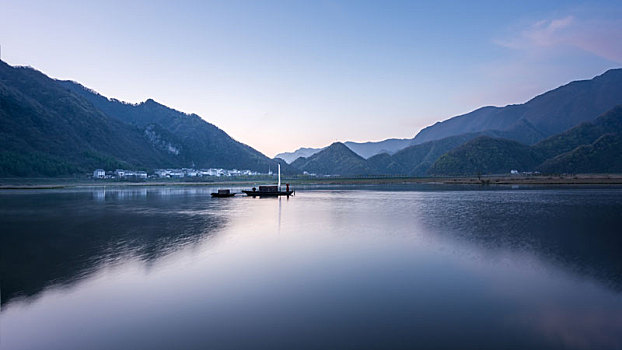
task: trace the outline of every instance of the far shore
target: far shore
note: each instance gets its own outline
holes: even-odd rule
[[[576,175],[540,175],[536,176],[510,175],[498,175],[454,177],[385,177],[379,176],[357,177],[282,177],[282,185],[288,183],[293,186],[298,185],[355,185],[378,184],[438,184],[477,185],[590,185],[622,185],[622,174],[578,174]],[[277,180],[263,177],[258,179],[233,179],[204,181],[176,180],[116,181],[70,178],[22,178],[0,179],[0,190],[53,189],[109,186],[113,187],[124,186],[203,186],[216,187],[239,186],[253,186],[263,184],[273,183]]]

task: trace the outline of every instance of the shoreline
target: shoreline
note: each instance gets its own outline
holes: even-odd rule
[[[622,174],[579,174],[581,175],[535,176],[486,176],[478,177],[474,176],[456,177],[361,177],[299,178],[282,178],[282,184],[288,183],[292,186],[301,185],[363,185],[386,184],[438,184],[449,185],[453,184],[460,185],[519,185],[622,185]],[[272,183],[270,179],[258,179],[254,181],[246,179],[223,181],[147,181],[141,182],[119,181],[104,181],[69,179],[43,179],[0,179],[0,190],[56,189],[71,188],[143,186],[204,186],[217,187],[253,185]]]

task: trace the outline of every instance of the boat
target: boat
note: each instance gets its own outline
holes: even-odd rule
[[[254,187],[250,190],[241,191],[249,196],[257,197],[255,196],[262,197],[288,196],[295,194],[295,190],[290,190],[289,184],[286,184],[286,191],[281,190],[280,164],[278,164],[278,184],[276,185],[262,186],[258,186],[259,188]]]
[[[253,196],[253,197],[257,196],[261,197],[266,196],[266,197],[271,196],[289,196],[294,194],[294,191],[289,189],[289,184],[287,184],[287,189],[284,191],[279,190],[279,186],[259,186],[259,189],[253,187],[252,190],[245,190],[241,191],[249,196]]]
[[[212,198],[213,197],[222,198],[231,197],[235,196],[236,193],[231,192],[229,189],[220,189],[215,193],[211,193]]]

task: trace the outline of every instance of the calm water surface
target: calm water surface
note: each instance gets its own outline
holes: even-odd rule
[[[622,188],[498,188],[414,186],[368,186],[300,189],[295,197],[276,199],[245,198],[213,199],[208,194],[215,189],[202,187],[122,188],[0,192],[0,265],[2,296],[0,319],[0,349],[395,349],[431,348],[528,349],[622,349]]]

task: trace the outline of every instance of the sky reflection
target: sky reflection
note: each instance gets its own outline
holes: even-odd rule
[[[583,247],[581,259],[573,259],[583,241],[578,230],[544,234],[534,226],[519,221],[542,219],[541,214],[569,221],[568,215],[584,220],[616,223],[615,218],[606,219],[609,210],[620,209],[621,190],[598,191],[533,190],[508,193],[501,191],[454,191],[432,192],[407,191],[317,190],[298,193],[290,200],[237,198],[221,202],[200,196],[171,196],[163,202],[153,195],[144,206],[157,209],[154,217],[166,217],[173,224],[160,226],[172,248],[180,226],[189,236],[206,232],[192,227],[210,227],[208,237],[158,256],[148,266],[136,255],[118,264],[104,264],[69,289],[48,288],[28,303],[18,299],[3,304],[0,325],[4,344],[12,348],[233,348],[410,348],[414,346],[444,348],[619,348],[622,343],[622,296],[604,274],[591,272],[617,257],[589,258],[604,253],[604,245],[619,243],[607,230],[583,232],[601,243]],[[595,204],[604,211],[579,216],[578,207],[590,208]],[[123,209],[137,202],[111,199]],[[141,222],[142,211],[130,210],[126,213]],[[225,224],[205,226],[214,220]],[[615,273],[619,263],[608,270]],[[83,198],[75,202],[84,206]]]

